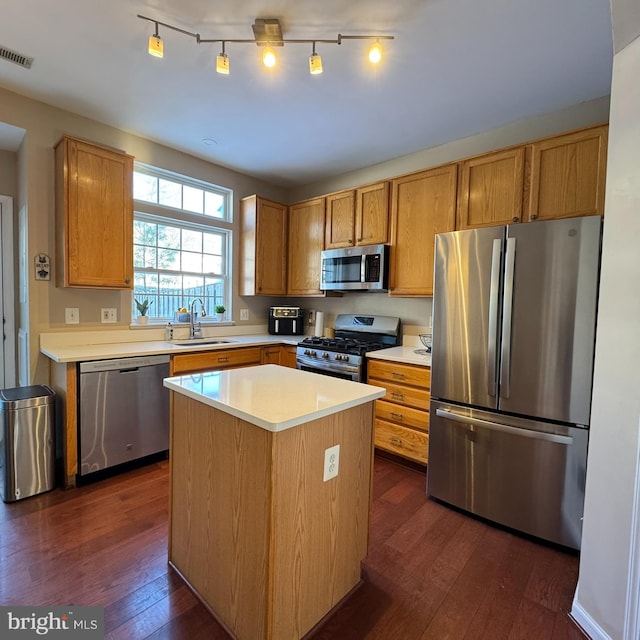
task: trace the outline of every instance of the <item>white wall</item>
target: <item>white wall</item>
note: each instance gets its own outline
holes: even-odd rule
[[[614,640],[638,640],[640,628],[631,618],[632,608],[640,605],[640,587],[636,578],[629,580],[630,566],[635,562],[640,570],[638,530],[633,524],[635,501],[634,493],[640,470],[638,451],[640,406],[640,235],[640,37],[614,56],[604,233],[591,427],[589,448],[584,525],[579,580],[572,613],[593,638],[610,638]],[[640,31],[640,19],[635,22],[636,36]],[[616,22],[624,22],[624,16],[618,14]],[[628,20],[624,32],[630,31]],[[613,9],[616,16],[616,0]]]

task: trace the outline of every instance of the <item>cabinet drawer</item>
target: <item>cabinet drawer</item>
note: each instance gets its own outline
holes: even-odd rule
[[[388,402],[384,400],[376,400],[376,417],[391,422],[414,428],[428,433],[429,419],[429,415],[428,411],[421,410]]]
[[[425,367],[415,366],[390,362],[385,362],[373,359],[369,359],[368,364],[368,377],[398,383],[419,386],[430,389],[430,369]]]
[[[389,383],[384,381],[372,380],[371,383],[386,389],[388,393],[384,397],[385,401],[393,403],[416,408],[420,410],[428,411],[430,399],[430,392],[427,390]]]
[[[375,421],[375,446],[379,448],[426,465],[428,456],[428,434],[377,419]]]
[[[249,348],[243,348],[223,350],[215,350],[185,354],[173,356],[171,369],[173,375],[186,372],[229,368],[239,366],[243,366],[257,364],[261,363],[262,350],[261,347],[253,347]]]

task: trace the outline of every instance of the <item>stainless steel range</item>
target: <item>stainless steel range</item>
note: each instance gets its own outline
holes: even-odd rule
[[[297,368],[303,370],[354,381],[362,382],[366,381],[366,352],[396,346],[400,343],[401,327],[400,318],[383,316],[342,314],[337,316],[335,324],[335,338],[309,337],[297,344]]]

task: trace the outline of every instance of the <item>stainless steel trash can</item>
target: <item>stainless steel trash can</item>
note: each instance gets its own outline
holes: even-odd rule
[[[46,385],[31,386],[0,390],[0,494],[4,502],[12,502],[54,489],[55,483],[55,392]]]

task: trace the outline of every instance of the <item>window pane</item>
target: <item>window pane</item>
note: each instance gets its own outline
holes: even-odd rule
[[[219,256],[214,256],[205,254],[203,257],[203,272],[209,274],[222,274],[222,258]]]
[[[225,215],[224,209],[225,199],[223,195],[206,191],[205,194],[204,215],[224,219]]]
[[[172,226],[158,225],[158,246],[165,248],[180,249],[180,229]]]
[[[201,253],[187,252],[182,251],[182,270],[185,271],[198,273],[202,273],[202,267],[203,257]]]
[[[203,190],[185,185],[183,188],[183,208],[184,210],[202,214],[203,212]]]
[[[163,179],[159,179],[159,204],[180,209],[182,208],[182,186],[181,184]]]
[[[168,270],[179,271],[181,270],[180,263],[180,253],[181,252],[167,249],[158,249],[158,264],[159,268]]]
[[[148,202],[157,203],[158,199],[158,179],[154,176],[150,176],[142,173],[134,172],[133,189],[133,195],[134,199],[141,200]]]
[[[222,254],[223,238],[220,234],[215,234],[205,233],[203,238],[204,242],[203,251],[206,253],[221,255]]]
[[[134,243],[152,246],[156,246],[156,235],[157,225],[152,223],[138,221],[134,221]]]
[[[201,252],[203,243],[203,232],[184,229],[182,235],[182,250],[196,251]]]
[[[136,246],[134,248],[134,267],[145,268],[157,268],[157,249],[154,247]]]

